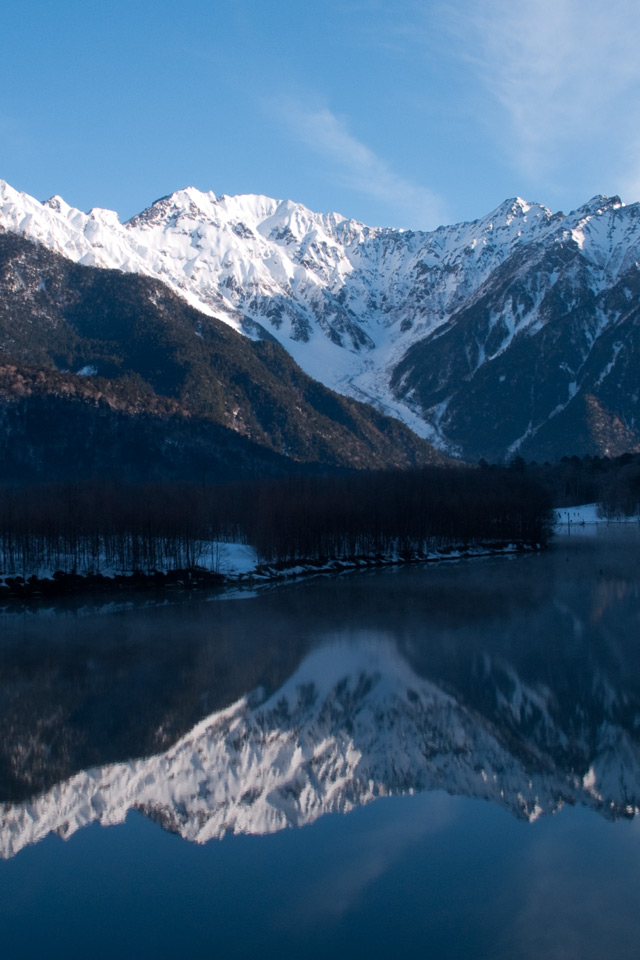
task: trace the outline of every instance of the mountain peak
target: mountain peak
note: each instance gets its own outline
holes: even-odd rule
[[[125,225],[134,228],[149,225],[156,224],[185,215],[204,220],[215,219],[213,207],[217,204],[218,199],[213,191],[205,193],[192,186],[188,186],[172,193],[159,198],[148,207],[128,220]]]
[[[521,218],[526,219],[529,214],[537,216],[550,216],[551,212],[547,207],[542,204],[525,200],[518,196],[505,199],[489,216],[496,219],[500,216],[506,218],[508,222],[515,218]]]
[[[95,207],[90,210],[88,215],[90,219],[94,220],[109,227],[119,227],[121,226],[119,217],[117,212],[105,208]],[[58,205],[55,209],[59,212],[62,212]],[[59,201],[62,199],[56,196],[55,200]]]
[[[169,196],[174,205],[195,205],[202,208],[208,207],[211,203],[215,203],[217,199],[216,194],[212,191],[204,192],[193,186],[187,186],[176,191]]]
[[[59,195],[54,195],[47,200],[43,201],[43,206],[53,210],[58,213],[65,215],[68,213],[71,208],[69,204]]]
[[[510,209],[515,213],[521,215],[526,214],[535,204],[529,202],[518,196],[514,198],[512,198],[507,201],[510,205]]]
[[[596,216],[611,210],[616,210],[625,207],[625,203],[621,201],[620,197],[616,195],[610,197],[605,195],[600,194],[594,196],[585,204],[579,208],[576,212],[583,215]]]

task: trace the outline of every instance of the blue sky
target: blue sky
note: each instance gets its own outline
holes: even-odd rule
[[[73,0],[3,0],[0,75],[0,178],[42,200],[56,192],[81,209],[104,205],[127,218],[160,196],[190,184],[219,194],[258,193],[297,200],[318,211],[335,210],[370,224],[422,228],[483,215],[515,194],[567,211],[598,193],[618,193],[629,203],[640,199],[640,9],[635,0],[422,0],[181,0],[112,0],[102,4]]]

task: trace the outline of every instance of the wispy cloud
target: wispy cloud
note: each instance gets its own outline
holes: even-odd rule
[[[279,120],[284,123],[290,135],[302,143],[329,164],[328,172],[343,185],[378,202],[399,225],[419,229],[431,229],[444,222],[446,215],[443,202],[437,194],[427,188],[407,180],[392,170],[386,161],[351,134],[345,120],[326,107],[309,108],[298,101],[288,100],[279,105],[277,112]]]
[[[640,115],[640,60],[638,50],[640,19],[636,0],[548,0],[489,0],[473,6],[464,0],[452,0],[441,8],[460,45],[459,50],[506,115],[507,149],[524,175],[541,177],[552,173],[555,163],[573,147],[577,164],[581,153],[608,130],[614,140],[635,127]]]
[[[446,795],[435,792],[402,799],[402,806],[408,809],[409,816],[400,813],[399,797],[392,801],[394,815],[388,814],[383,823],[362,833],[357,825],[344,843],[343,855],[338,862],[328,866],[320,861],[306,884],[301,884],[287,906],[281,922],[289,928],[293,926],[306,927],[334,918],[342,917],[354,908],[366,890],[406,854],[407,848],[412,848],[430,835],[435,835],[451,828],[459,815],[459,805]]]

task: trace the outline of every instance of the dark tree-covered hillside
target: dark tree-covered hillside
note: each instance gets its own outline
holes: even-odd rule
[[[154,447],[154,435],[164,428],[182,459],[180,430],[187,448],[191,443],[189,421],[220,426],[264,449],[293,461],[361,469],[413,466],[445,459],[401,422],[383,415],[371,407],[337,394],[307,376],[280,345],[268,338],[255,342],[235,332],[229,325],[196,311],[159,281],[138,275],[81,266],[14,234],[0,235],[0,415],[5,417],[5,457],[24,461],[23,450],[32,450],[31,461],[42,461],[41,475],[60,479],[55,460],[32,427],[43,408],[51,420],[58,411],[61,446],[71,449],[73,423],[92,421],[91,415],[77,410],[82,405],[99,408],[102,427],[112,411],[141,419],[133,431],[144,448],[144,428],[150,427],[149,448]],[[108,459],[115,475],[122,452],[115,446],[105,455],[94,445],[97,471]],[[212,431],[208,432],[212,460],[217,457]],[[113,423],[99,435],[102,443],[114,429]],[[78,434],[77,439],[90,452],[88,438]],[[65,401],[64,408],[52,402],[48,409],[45,400]],[[9,476],[0,462],[0,478]],[[151,464],[149,478],[158,475]],[[164,425],[156,430],[152,418]],[[176,470],[167,475],[177,480]]]

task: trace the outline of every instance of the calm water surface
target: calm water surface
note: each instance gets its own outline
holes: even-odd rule
[[[0,611],[0,939],[3,958],[78,957],[303,957],[404,954],[440,958],[636,957],[640,935],[640,534],[632,525],[559,538],[546,555],[407,568],[307,581],[251,593],[125,597]]]

